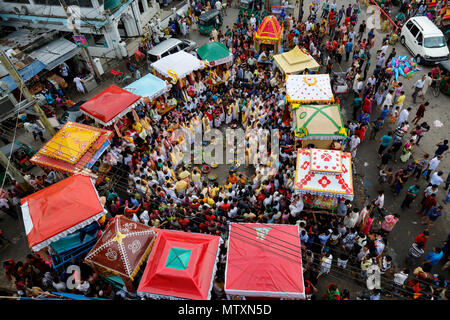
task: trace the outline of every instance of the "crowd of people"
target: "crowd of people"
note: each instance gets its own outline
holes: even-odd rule
[[[229,222],[296,224],[301,240],[306,295],[308,299],[322,299],[318,294],[318,283],[326,278],[330,281],[323,299],[333,300],[364,299],[379,300],[381,295],[411,299],[448,299],[447,283],[443,272],[450,266],[449,257],[450,236],[438,247],[430,248],[427,244],[433,225],[444,212],[437,198],[438,188],[448,190],[450,174],[444,182],[444,173],[437,168],[448,150],[448,139],[438,143],[434,155],[414,153],[414,148],[431,128],[423,119],[428,106],[426,91],[438,70],[434,69],[427,75],[415,81],[413,99],[422,99],[414,118],[410,120],[413,108],[405,105],[405,88],[401,80],[394,80],[386,70],[387,62],[396,55],[395,48],[390,49],[389,36],[384,37],[381,48],[375,47],[375,30],[367,30],[365,21],[360,19],[359,4],[337,7],[336,1],[325,0],[319,9],[319,1],[312,1],[306,21],[296,21],[290,14],[284,19],[285,33],[283,46],[286,51],[298,46],[305,48],[322,66],[322,72],[329,73],[349,61],[345,79],[354,98],[351,105],[344,106],[353,118],[347,121],[348,140],[345,144],[355,163],[359,146],[366,140],[380,141],[376,156],[380,158],[377,197],[360,207],[348,200],[340,199],[335,213],[311,208],[294,189],[297,144],[290,124],[283,123],[286,95],[281,74],[273,65],[258,62],[260,55],[255,51],[253,36],[256,26],[255,20],[245,14],[239,16],[234,24],[212,34],[211,41],[222,41],[234,54],[234,62],[226,72],[222,85],[210,86],[207,69],[196,74],[196,92],[186,101],[174,100],[178,107],[163,115],[159,114],[156,106],[143,104],[121,120],[121,134],[114,136],[111,146],[101,159],[102,164],[112,166],[117,173],[126,175],[127,182],[116,182],[113,187],[100,192],[105,199],[106,219],[101,225],[99,235],[118,214],[152,227],[218,235],[227,240]],[[98,297],[118,299],[137,297],[134,292],[105,283],[99,275],[82,262],[81,287],[69,290],[65,284],[69,274],[54,271],[36,255],[28,255],[25,263],[8,260],[3,265],[7,278],[15,283],[18,295],[26,295],[35,287],[51,291],[64,291]],[[246,164],[231,164],[224,178],[206,174],[211,168],[207,166],[195,166],[185,160],[185,151],[190,146],[197,131],[223,130],[230,127],[244,129]],[[385,184],[390,184],[393,195],[405,197],[397,212],[417,203],[424,230],[415,240],[399,265],[394,265],[393,259],[385,249],[401,214],[391,213],[385,208]],[[19,206],[21,197],[60,180],[55,171],[48,171],[45,176],[28,178],[33,190],[23,190],[15,183],[2,195],[3,203]],[[271,141],[259,141],[268,145],[266,154],[251,152],[250,147],[266,130],[279,129],[280,159],[271,158]],[[221,263],[212,289],[214,299],[227,299],[224,289],[224,269]],[[366,291],[366,281],[375,271],[380,273],[382,285]],[[359,291],[335,283],[348,279],[358,281]],[[269,157],[267,164],[259,164],[253,159]],[[223,263],[226,256],[226,248],[222,245],[220,257]],[[436,265],[441,261],[445,263],[441,273]],[[403,168],[393,170],[394,164],[399,162]],[[269,59],[274,52],[264,52]],[[413,185],[406,184],[408,179],[415,181]],[[370,72],[372,62],[376,67]],[[423,263],[417,261],[424,256]]]

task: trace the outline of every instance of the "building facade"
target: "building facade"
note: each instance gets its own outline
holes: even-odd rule
[[[65,11],[59,0],[0,0],[0,24],[18,29],[25,27],[60,31],[65,32],[72,32],[71,25],[75,24],[80,32],[86,37],[90,54],[95,57],[122,57],[119,44],[122,40],[143,35],[147,25],[160,11],[159,4],[154,0],[66,0],[69,14],[73,19],[68,19]]]

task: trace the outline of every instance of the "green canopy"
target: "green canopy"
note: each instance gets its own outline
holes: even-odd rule
[[[210,67],[211,66],[215,66],[233,61],[233,56],[227,47],[223,43],[217,42],[208,43],[197,49],[197,53],[201,60],[207,60]]]

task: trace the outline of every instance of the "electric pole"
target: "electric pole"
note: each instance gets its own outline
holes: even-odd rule
[[[93,62],[92,58],[89,52],[85,47],[81,46],[81,50],[85,59],[86,60],[88,65],[91,72],[93,71],[95,77],[97,81],[101,81],[101,78],[99,73]],[[69,13],[67,4],[65,0],[59,0],[61,5],[63,8],[66,14],[68,19],[75,18]],[[81,35],[78,29],[77,29],[75,25],[74,24],[72,30],[74,35],[80,36]]]
[[[24,97],[29,101],[34,103],[32,108],[36,113],[40,115],[39,118],[49,135],[52,136],[56,133],[49,121],[34,97],[29,91],[21,77],[3,50],[0,50],[0,63],[4,66],[15,82],[17,86],[21,91]]]

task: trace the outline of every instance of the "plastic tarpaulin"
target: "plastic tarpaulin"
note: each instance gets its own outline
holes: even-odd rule
[[[137,291],[139,296],[157,299],[182,299],[209,300],[216,269],[216,264],[218,260],[219,248],[221,241],[221,237],[203,234],[178,231],[159,230],[157,234],[157,238],[148,259],[146,268],[142,277]]]
[[[169,85],[163,80],[150,73],[123,88],[126,90],[136,95],[140,96],[144,98],[148,98],[150,101],[158,97],[169,90],[171,86]]]
[[[105,214],[104,209],[98,195],[91,178],[83,175],[74,175],[21,199],[23,220],[30,248],[35,251],[37,251],[66,236],[86,226],[99,219]]]
[[[354,191],[353,186],[351,155],[350,153],[330,150],[312,149],[299,149],[297,155],[297,161],[295,183],[295,188],[297,192],[304,194],[322,195],[327,196],[341,197],[346,199],[353,200]],[[340,155],[340,159],[335,160],[335,155],[336,151]],[[338,162],[341,165],[337,166]]]
[[[111,125],[115,120],[120,118],[131,110],[141,98],[141,97],[117,86],[112,85],[107,88],[83,104],[80,108],[82,112],[95,120],[105,126]]]
[[[17,71],[22,78],[24,82],[30,79],[44,69],[48,68],[45,64],[40,61],[37,60]],[[10,92],[18,87],[12,77],[9,75],[0,79],[0,81],[6,82],[9,87]]]
[[[305,299],[302,264],[301,247],[298,228],[296,225],[231,223],[228,243],[227,262],[225,274],[225,294],[254,297],[291,298],[296,299]]]
[[[194,71],[204,68],[205,66],[203,62],[189,53],[183,51],[179,51],[179,52],[169,55],[151,64],[151,65],[157,72],[165,77],[171,78],[175,76],[181,79],[185,77]]]

